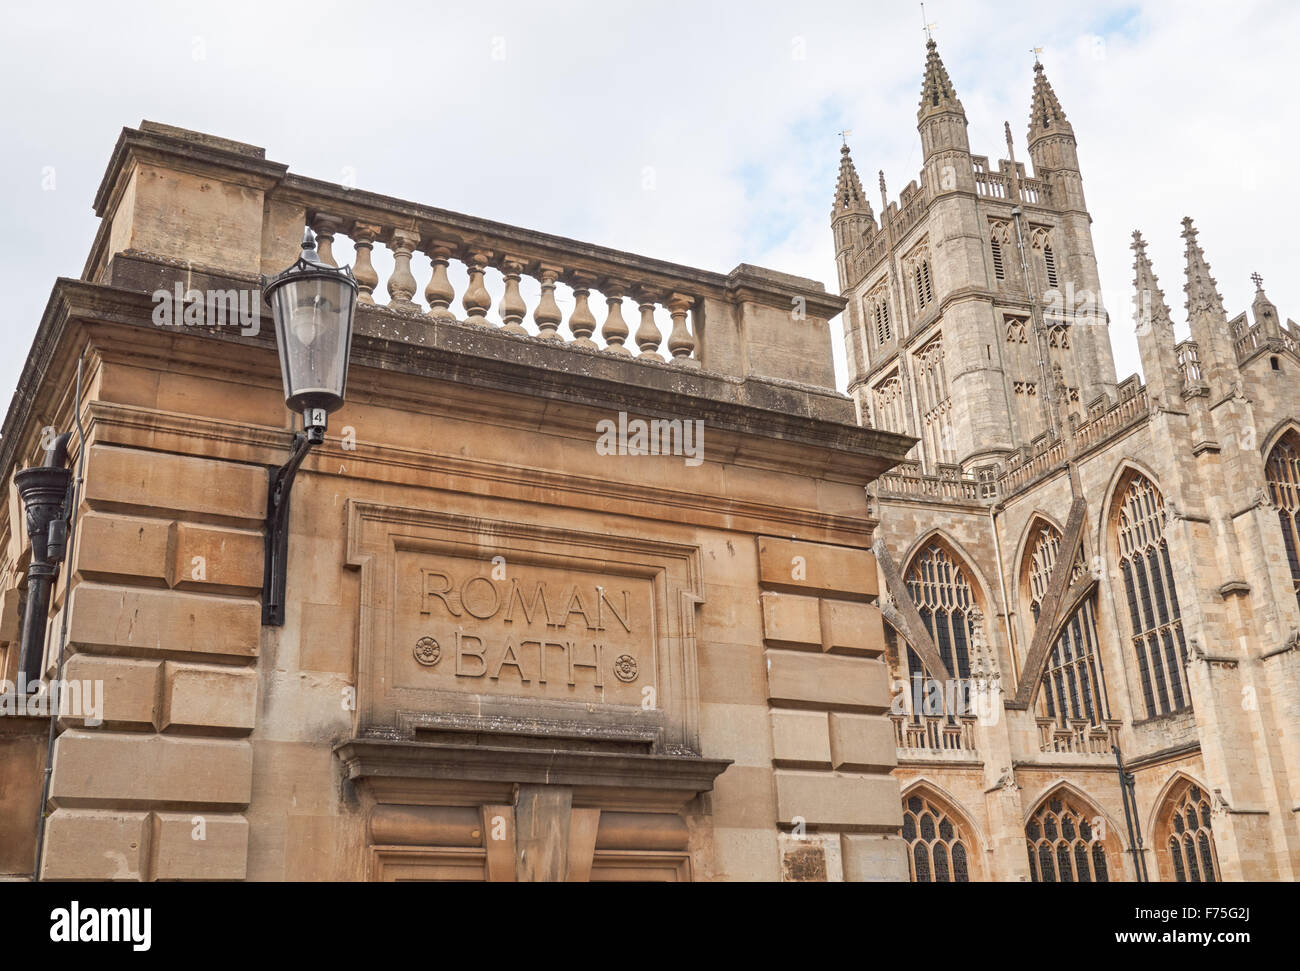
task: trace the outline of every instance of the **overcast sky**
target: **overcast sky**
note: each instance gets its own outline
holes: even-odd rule
[[[915,119],[925,52],[919,5],[912,2],[691,2],[159,3],[38,3],[6,9],[0,73],[3,89],[0,274],[10,309],[0,322],[0,402],[8,402],[56,276],[79,276],[97,225],[90,206],[120,129],[146,118],[253,143],[298,173],[724,273],[742,261],[804,275],[837,289],[829,220],[841,128],[850,128],[853,154],[877,212],[876,170],[884,169],[893,199],[922,164]],[[1293,2],[1159,3],[934,0],[926,6],[942,55],[969,118],[972,150],[996,159],[1004,154],[1003,120],[1009,120],[1023,161],[1036,46],[1076,133],[1120,378],[1139,369],[1131,320],[1131,230],[1142,228],[1176,321],[1183,320],[1181,217],[1192,215],[1231,316],[1251,301],[1250,273],[1259,271],[1283,317],[1298,317],[1291,236],[1300,213],[1294,183],[1300,136],[1295,105],[1300,6]]]

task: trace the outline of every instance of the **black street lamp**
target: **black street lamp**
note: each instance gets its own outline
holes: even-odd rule
[[[267,506],[265,568],[263,594],[263,625],[279,627],[284,624],[287,565],[289,493],[299,467],[311,447],[324,442],[328,415],[343,405],[358,287],[350,267],[337,268],[320,261],[311,229],[304,232],[301,255],[294,265],[264,283],[263,295],[273,312],[286,406],[302,413],[304,430],[295,433],[293,455],[271,475]]]

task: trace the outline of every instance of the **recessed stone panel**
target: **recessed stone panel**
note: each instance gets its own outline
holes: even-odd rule
[[[490,732],[518,736],[545,734],[647,747],[698,750],[698,670],[695,647],[696,606],[702,601],[697,547],[517,523],[468,520],[434,511],[405,509],[352,502],[349,506],[349,561],[362,568],[358,650],[360,727],[390,727],[404,734],[422,730]]]

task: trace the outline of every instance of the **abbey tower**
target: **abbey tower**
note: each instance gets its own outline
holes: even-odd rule
[[[870,487],[895,702],[893,714],[911,880],[985,879],[1053,881],[1295,879],[1300,872],[1300,838],[1294,808],[1300,800],[1300,531],[1300,400],[1297,326],[1281,318],[1258,277],[1253,307],[1230,320],[1192,220],[1185,219],[1187,340],[1180,341],[1140,233],[1133,232],[1136,331],[1145,375],[1117,382],[1074,129],[1041,64],[1035,62],[1027,142],[1032,173],[1018,159],[1008,123],[1006,155],[995,167],[969,148],[966,114],[933,40],[928,41],[918,118],[924,169],[891,203],[882,173],[879,221],[844,145],[832,216],[852,396],[863,424],[916,437],[910,459]]]

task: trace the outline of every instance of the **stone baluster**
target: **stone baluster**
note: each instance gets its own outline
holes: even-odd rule
[[[568,280],[574,294],[575,306],[569,321],[569,327],[574,339],[572,343],[577,346],[596,350],[597,345],[591,338],[597,323],[590,309],[588,302],[591,288],[595,281],[595,277],[585,273],[572,273]]]
[[[424,294],[430,308],[426,315],[434,319],[455,321],[456,317],[448,308],[456,294],[447,274],[448,263],[457,246],[454,241],[434,239],[429,242],[425,251],[430,256],[433,272]]]
[[[562,340],[557,332],[562,315],[554,296],[556,283],[562,271],[562,267],[540,263],[537,268],[537,274],[541,282],[541,297],[538,305],[534,312],[533,317],[539,328],[538,337],[549,340]]]
[[[474,250],[466,254],[466,262],[470,276],[469,284],[461,302],[467,313],[466,323],[490,327],[494,326],[485,316],[491,305],[491,297],[484,284],[484,270],[491,256],[491,252],[484,250]]]
[[[359,288],[358,303],[374,304],[372,294],[378,283],[378,276],[371,262],[371,252],[375,241],[381,230],[379,226],[358,222],[353,225],[352,233],[356,254],[354,273]]]
[[[506,255],[502,261],[501,267],[505,283],[505,291],[498,309],[504,324],[503,330],[513,333],[526,335],[528,331],[522,324],[526,311],[526,305],[520,291],[520,278],[525,262],[522,258]]]
[[[640,357],[648,360],[663,361],[663,356],[657,351],[661,341],[661,334],[653,316],[657,301],[655,293],[641,287],[637,293],[641,318],[634,338],[640,350]]]
[[[334,238],[341,228],[342,222],[340,217],[316,212],[311,224],[316,235],[318,255],[324,263],[334,267],[339,266],[332,250]]]
[[[605,352],[631,357],[631,350],[624,345],[629,333],[629,328],[622,315],[623,298],[626,291],[625,284],[612,280],[604,280],[601,285],[607,301],[608,313],[601,330],[602,336],[606,343]]]
[[[698,366],[699,362],[692,357],[696,344],[695,338],[686,326],[686,318],[695,301],[692,297],[677,293],[673,293],[667,303],[672,321],[672,328],[667,344],[674,364],[689,366]]]
[[[412,254],[419,242],[419,233],[408,230],[394,230],[389,237],[388,244],[394,255],[395,266],[387,284],[387,289],[390,296],[389,309],[407,312],[418,312],[421,307],[411,299],[416,292],[417,284],[410,267]]]

